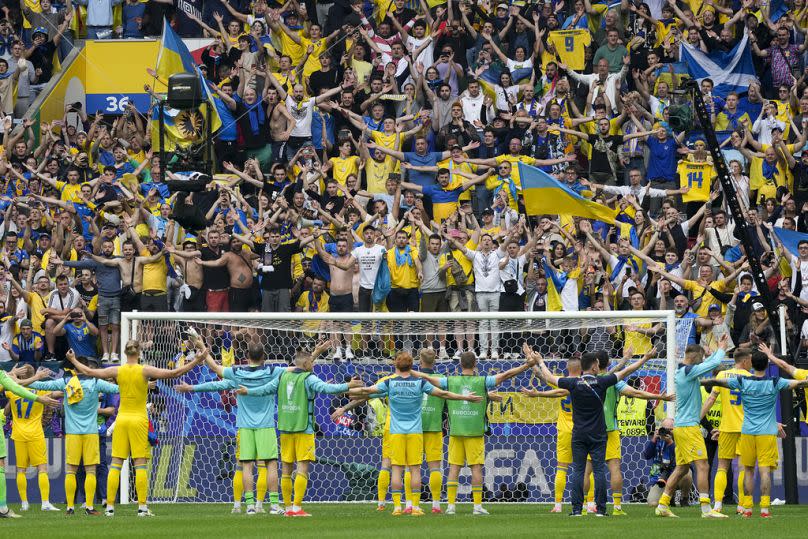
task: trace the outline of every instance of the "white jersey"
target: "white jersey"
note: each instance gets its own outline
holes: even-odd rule
[[[309,138],[312,136],[311,128],[315,98],[310,98],[299,103],[291,96],[287,95],[286,102],[286,106],[289,112],[294,119],[296,123],[289,136]]]
[[[359,287],[372,290],[374,288],[376,278],[382,259],[386,253],[386,249],[377,244],[367,248],[364,244],[355,248],[352,253],[359,265]]]

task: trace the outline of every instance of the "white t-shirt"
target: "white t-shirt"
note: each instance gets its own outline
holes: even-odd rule
[[[364,244],[355,248],[352,253],[358,262],[359,268],[359,287],[372,290],[374,288],[376,278],[382,259],[386,252],[385,248],[377,244],[367,248]]]
[[[295,126],[289,136],[298,137],[303,137],[308,138],[312,136],[311,128],[315,98],[310,98],[299,103],[291,96],[287,94],[286,103],[286,107],[296,122]]]
[[[792,270],[792,279],[791,286],[792,290],[795,289],[797,275],[797,271],[801,272],[802,286],[800,296],[803,299],[808,299],[808,261],[803,261],[798,258],[800,257],[792,256],[791,262]]]
[[[491,250],[487,255],[482,251],[467,250],[466,257],[472,261],[475,277],[475,292],[500,292],[502,288],[499,266],[500,256],[497,250]]]
[[[424,48],[417,58],[415,63],[419,62],[423,64],[425,69],[434,64],[433,58],[434,42],[433,40],[429,45]],[[409,35],[406,43],[409,51],[414,51],[428,40],[432,40],[429,36],[419,39]]]
[[[524,272],[527,261],[525,254],[517,256],[516,258],[507,257],[508,261],[503,269],[500,270],[500,274],[504,289],[504,284],[507,280],[514,279],[517,281],[518,288],[517,293],[521,295],[525,292],[524,285]]]

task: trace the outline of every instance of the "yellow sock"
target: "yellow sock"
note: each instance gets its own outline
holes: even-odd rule
[[[714,480],[714,499],[716,503],[723,503],[724,496],[727,484],[727,470],[719,468],[716,472]]]
[[[743,498],[743,504],[742,504],[745,509],[750,510],[754,507],[753,496],[750,494],[745,494]]]
[[[402,491],[398,490],[393,490],[392,493],[393,502],[394,508],[399,509],[400,509],[401,505]]]
[[[258,470],[258,476],[256,484],[256,502],[262,502],[265,500],[267,489],[267,478],[268,470],[266,466],[261,466]]]
[[[556,472],[554,485],[555,503],[562,503],[564,493],[566,488],[567,476],[567,472],[568,468],[566,464],[564,465],[559,465]]]
[[[670,505],[671,498],[669,494],[663,493],[660,497],[658,504],[658,505],[666,507]]]
[[[377,496],[378,503],[383,504],[385,503],[387,496],[387,492],[390,485],[391,477],[391,473],[389,469],[382,468],[379,472],[377,486]]]
[[[449,505],[454,505],[457,497],[458,483],[457,481],[447,481],[446,486],[447,484],[447,501]]]
[[[97,479],[95,473],[86,473],[85,478],[84,484],[85,496],[85,501],[86,507],[90,509],[94,507],[94,497],[97,485]]]
[[[761,496],[760,501],[760,505],[761,509],[769,509],[771,505],[771,501],[770,496]]]
[[[135,465],[135,484],[137,497],[139,505],[147,505],[148,487],[148,480],[147,465]]]
[[[293,485],[291,475],[283,474],[281,478],[281,489],[284,503],[286,507],[292,507],[292,495]]]
[[[405,470],[403,478],[404,482],[404,489],[405,499],[411,501],[413,500],[413,492],[411,486],[411,474],[409,470]]]
[[[40,472],[38,475],[38,484],[40,492],[42,504],[49,501],[50,485],[48,475],[44,472]],[[74,490],[75,493],[75,487]]]
[[[418,508],[420,504],[421,495],[421,491],[419,490],[417,491],[411,491],[411,498],[408,498],[411,500],[413,508]]]
[[[616,508],[621,508],[622,498],[622,493],[613,493],[612,497],[613,501],[613,506]]]
[[[65,476],[64,485],[66,497],[66,504],[68,508],[73,508],[75,504],[75,497],[77,488],[76,473],[75,471],[66,471]]]
[[[294,484],[294,506],[301,507],[303,499],[306,491],[308,478],[306,474],[298,472],[295,477]]]
[[[107,481],[107,502],[108,506],[114,506],[119,485],[121,469],[121,465],[111,464],[109,470]]]
[[[431,470],[429,477],[429,486],[432,497],[433,502],[439,502],[441,498],[442,480],[442,474],[440,470]]]
[[[474,505],[481,505],[482,503],[482,487],[472,486],[472,497]]]
[[[594,481],[594,477],[592,473],[590,473],[589,478],[589,488],[587,494],[586,500],[589,504],[590,503],[594,502],[594,492],[595,486]]]
[[[27,480],[26,476],[24,472],[18,472],[16,476],[16,481],[17,487],[21,502],[28,502],[27,493]]]
[[[744,498],[744,490],[745,472],[745,468],[741,467],[738,473],[738,500],[742,502]]]
[[[232,482],[233,486],[233,499],[235,503],[240,503],[242,499],[244,489],[243,482],[243,473],[240,469],[235,471]]]

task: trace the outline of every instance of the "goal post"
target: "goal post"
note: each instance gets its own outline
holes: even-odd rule
[[[172,367],[187,359],[187,329],[192,326],[204,337],[215,359],[225,365],[245,365],[247,343],[262,343],[269,363],[287,366],[297,348],[310,348],[324,337],[353,351],[353,361],[334,361],[330,352],[318,359],[313,372],[325,381],[340,382],[359,375],[368,386],[393,371],[390,357],[399,349],[411,350],[417,362],[419,349],[431,347],[450,356],[437,359],[436,373],[458,374],[458,362],[451,358],[460,347],[478,349],[482,334],[498,349],[498,359],[479,359],[480,374],[495,374],[523,363],[522,345],[526,343],[542,354],[550,369],[565,374],[567,358],[605,349],[614,360],[620,358],[626,337],[637,346],[653,346],[658,354],[632,377],[631,385],[660,394],[673,387],[673,374],[691,334],[692,319],[678,319],[672,311],[584,311],[580,312],[371,313],[122,313],[121,343],[134,338],[143,344],[142,362],[160,367]],[[236,466],[235,396],[230,392],[179,394],[172,389],[176,381],[158,381],[156,391],[150,395],[150,420],[157,439],[150,463],[150,502],[232,502],[232,477]],[[556,418],[563,403],[558,399],[530,398],[522,393],[521,388],[549,389],[530,371],[503,384],[496,392],[502,400],[488,403],[485,478],[486,497],[529,502],[552,502],[556,464]],[[376,500],[376,480],[381,460],[381,424],[386,410],[382,403],[372,401],[341,417],[331,418],[332,411],[348,402],[346,397],[321,395],[314,400],[314,411],[317,459],[310,471],[307,500],[325,502]],[[672,402],[663,407],[654,402],[647,408],[621,401],[628,414],[620,423],[623,430],[624,497],[628,501],[647,481],[649,465],[640,457],[647,437],[645,423],[672,414]],[[181,379],[194,385],[216,379],[202,364]],[[461,472],[459,495],[462,502],[470,493],[469,470]],[[134,498],[132,486],[121,478],[121,502]],[[638,328],[661,328],[653,337],[642,338]]]

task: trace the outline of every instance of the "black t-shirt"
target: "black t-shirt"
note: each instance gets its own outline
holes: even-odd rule
[[[596,376],[587,374],[580,377],[571,377],[559,378],[558,387],[569,391],[573,410],[573,435],[586,433],[591,436],[606,435],[606,427],[603,407],[606,394],[608,388],[617,384],[618,380],[615,374],[608,374],[604,376]]]
[[[207,290],[221,290],[230,287],[230,280],[229,273],[226,266],[211,268],[203,267],[203,287]],[[225,251],[214,252],[211,248],[204,246],[201,250],[201,257],[203,261],[208,261],[217,260],[222,257]]]
[[[619,148],[623,141],[623,137],[619,135],[613,135],[602,137],[597,134],[589,134],[588,141],[592,146],[590,162],[590,172],[605,173],[611,174],[613,171],[608,159],[606,147],[612,151],[618,153]],[[606,148],[601,142],[605,143]]]
[[[291,268],[293,255],[297,253],[301,252],[300,242],[297,240],[292,242],[280,244],[277,248],[271,248],[267,243],[257,244],[255,249],[260,258],[261,264],[265,266],[273,266],[274,270],[271,272],[264,272],[261,281],[261,288],[264,290],[273,290],[288,289],[292,287],[292,272]]]
[[[313,96],[318,96],[322,88],[336,88],[342,80],[342,71],[341,67],[336,69],[333,67],[327,71],[318,70],[312,73],[309,78],[309,85]]]

